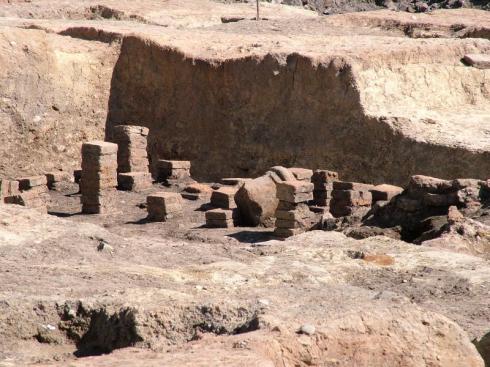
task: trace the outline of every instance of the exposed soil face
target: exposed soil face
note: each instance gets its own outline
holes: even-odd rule
[[[103,138],[112,69],[117,58],[117,48],[97,42],[75,41],[69,38],[51,34],[39,30],[2,27],[0,31],[0,61],[3,66],[0,72],[0,82],[3,87],[0,93],[0,117],[3,133],[0,139],[0,168],[3,177],[14,177],[68,167],[74,168],[78,165],[81,142],[87,139]]]
[[[3,174],[39,172],[62,166],[76,166],[76,155],[81,141],[101,137],[103,120],[107,117],[105,136],[110,136],[113,124],[134,122],[150,127],[150,158],[189,159],[193,160],[193,173],[198,179],[215,180],[225,176],[256,176],[275,164],[336,169],[346,179],[403,184],[409,171],[440,177],[484,177],[489,170],[488,99],[488,71],[466,66],[460,61],[466,53],[487,53],[490,45],[485,37],[490,26],[484,12],[471,10],[439,11],[430,16],[390,12],[373,12],[325,17],[294,7],[263,4],[263,14],[268,20],[258,23],[250,20],[221,24],[221,17],[242,15],[251,18],[255,10],[253,4],[200,3],[199,8],[189,12],[190,0],[186,4],[150,2],[138,6],[112,1],[70,4],[61,2],[4,4],[1,8],[9,17],[27,17],[30,10],[32,19],[2,18],[5,27],[38,28],[43,30],[17,30],[19,38],[31,34],[45,40],[46,50],[41,47],[39,65],[24,51],[18,51],[27,68],[45,68],[46,80],[36,90],[46,90],[39,99],[31,90],[32,82],[15,70],[16,89],[4,97],[6,121],[18,149],[15,161],[11,153],[4,153]],[[42,158],[35,165],[30,158],[32,141]],[[64,133],[51,133],[53,126],[62,126]],[[7,55],[14,58],[15,52],[9,44]],[[54,51],[58,44],[71,52]],[[82,117],[83,123],[74,122],[74,116]],[[483,37],[476,39],[453,39],[466,37]],[[422,40],[413,37],[430,37]]]

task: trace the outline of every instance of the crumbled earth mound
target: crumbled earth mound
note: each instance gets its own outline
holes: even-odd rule
[[[469,339],[484,336],[488,328],[488,294],[490,283],[490,270],[486,261],[475,257],[415,246],[383,237],[378,237],[357,241],[335,232],[314,231],[285,241],[269,241],[256,246],[221,240],[202,242],[166,239],[148,232],[123,237],[96,225],[83,223],[73,226],[66,221],[13,205],[1,206],[0,240],[1,284],[1,359],[15,365],[33,362],[37,365],[112,366],[124,364],[129,366],[168,365],[332,365],[379,365],[388,360],[403,366],[483,366],[483,361]],[[148,351],[130,349],[95,357],[124,347],[147,347]],[[72,362],[73,353],[81,358]]]

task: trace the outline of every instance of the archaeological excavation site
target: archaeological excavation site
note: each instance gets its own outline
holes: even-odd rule
[[[486,367],[490,367],[490,1],[481,0],[0,0],[0,367]]]

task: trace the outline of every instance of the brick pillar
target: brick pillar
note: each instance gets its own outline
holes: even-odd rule
[[[97,214],[106,213],[114,203],[114,199],[117,183],[117,156],[118,146],[112,143],[97,141],[93,141],[82,144],[82,175],[80,185],[82,197],[82,212],[88,214]]]
[[[313,192],[314,200],[314,204],[318,206],[329,207],[331,198],[331,194],[333,190],[333,182],[338,181],[339,177],[337,172],[325,170],[316,170],[311,177],[311,181],[314,185],[314,194]]]
[[[306,231],[314,225],[316,219],[314,214],[310,211],[307,202],[313,199],[313,192],[314,186],[311,182],[297,181],[285,181],[276,183],[277,191],[277,196],[279,203],[276,212],[276,221],[274,234],[279,237],[289,237]]]
[[[147,150],[147,138],[149,130],[145,127],[129,125],[118,125],[113,128],[113,142],[118,145],[117,163],[118,165],[118,185],[120,190],[137,191],[142,191],[150,188],[152,183],[151,175],[149,172],[149,164]]]

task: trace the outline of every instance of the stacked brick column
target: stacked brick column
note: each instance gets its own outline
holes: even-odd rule
[[[325,170],[316,170],[313,174],[311,180],[314,185],[314,194],[313,192],[314,200],[314,204],[318,206],[324,207],[328,207],[330,205],[330,201],[332,197],[333,186],[333,182],[338,181],[338,173],[336,172]]]
[[[139,126],[125,125],[118,125],[113,128],[113,142],[118,145],[117,163],[118,165],[118,184],[120,189],[131,191],[141,191],[150,188],[152,181],[148,166],[147,142],[148,128]]]
[[[80,185],[82,197],[82,212],[88,214],[97,214],[106,213],[114,203],[114,199],[117,183],[117,156],[118,146],[112,143],[97,141],[82,144],[82,175]]]
[[[277,183],[277,196],[279,203],[275,214],[276,218],[275,229],[274,234],[279,237],[289,237],[297,234],[302,233],[311,228],[312,222],[314,216],[309,209],[307,202],[313,199],[313,192],[314,186],[311,182],[295,181],[284,181]]]
[[[330,202],[330,212],[334,217],[349,216],[354,214],[361,209],[369,208],[372,204],[372,195],[370,191],[375,186],[361,183],[336,181],[333,184],[332,198]]]
[[[237,220],[238,214],[237,206],[234,198],[239,186],[224,186],[212,192],[210,200],[212,206],[219,209],[210,210],[206,212],[206,225],[209,227],[215,227],[226,228],[233,227],[236,220]]]

